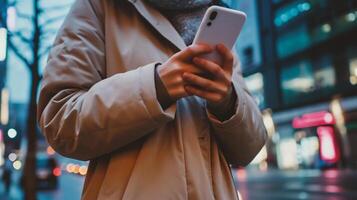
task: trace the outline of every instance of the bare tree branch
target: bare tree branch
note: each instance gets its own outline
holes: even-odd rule
[[[54,36],[58,31],[57,29],[49,29],[47,30],[43,30],[42,35],[41,33],[41,38],[45,38]]]
[[[31,15],[22,13],[18,11],[16,11],[16,15],[20,18],[27,19],[27,20],[31,20],[32,21],[33,20],[33,16]]]
[[[52,47],[52,45],[50,45],[46,47],[40,52],[38,57],[40,58],[50,51]]]
[[[16,48],[12,42],[11,40],[9,43],[10,48],[21,61],[25,63],[25,65],[29,68],[31,68],[31,64],[25,56],[21,53],[20,52],[17,47]]]
[[[63,19],[65,16],[66,15],[62,15],[58,16],[50,18],[42,23],[41,24],[40,26],[41,28],[45,26],[58,21]]]
[[[54,6],[44,7],[41,8],[42,11],[50,12],[53,11],[60,10],[68,8],[73,4],[71,3],[67,4],[59,5]]]
[[[33,31],[29,28],[17,28],[16,26],[16,32],[31,32]]]
[[[33,47],[33,43],[32,45],[33,41],[30,39],[25,37],[21,31],[17,31],[12,33],[10,31],[10,36],[12,37],[16,37],[20,39],[22,42],[27,44],[30,45],[31,49]]]

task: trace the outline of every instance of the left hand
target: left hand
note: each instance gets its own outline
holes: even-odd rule
[[[210,74],[210,78],[203,77],[197,74],[186,72],[183,75],[183,79],[188,83],[185,87],[186,92],[189,94],[198,96],[207,100],[209,103],[218,105],[222,102],[231,97],[232,93],[232,76],[234,57],[231,51],[222,44],[216,45],[216,49],[222,57],[223,62],[222,66],[219,65],[209,60],[197,57],[193,58],[193,63],[198,67],[204,71],[206,71]]]

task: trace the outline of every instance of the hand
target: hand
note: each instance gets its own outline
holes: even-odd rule
[[[198,96],[205,99],[210,103],[214,105],[218,105],[226,100],[231,97],[232,91],[232,76],[234,57],[231,51],[221,44],[216,46],[216,49],[223,58],[223,62],[222,67],[215,63],[206,59],[196,57],[193,59],[193,63],[202,70],[210,73],[210,78],[206,78],[190,72],[186,72],[183,74],[183,78],[186,83],[185,90],[188,94]]]
[[[183,73],[198,74],[202,74],[206,73],[204,69],[201,69],[195,66],[192,61],[193,58],[200,55],[212,52],[213,48],[208,45],[202,44],[196,44],[190,46],[183,50],[175,54],[167,61],[161,65],[157,68],[160,78],[168,92],[172,100],[176,101],[177,99],[190,95],[186,91],[184,87],[185,82],[182,77]]]

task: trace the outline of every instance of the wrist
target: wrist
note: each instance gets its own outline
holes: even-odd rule
[[[215,116],[221,121],[223,121],[227,120],[231,117],[233,116],[236,111],[236,106],[238,99],[238,97],[235,91],[234,92],[234,87],[232,86],[229,93],[225,99],[219,103],[216,104],[211,102],[207,102],[207,109]]]
[[[229,88],[229,92],[228,90],[226,97],[222,99],[223,100],[217,103],[212,102],[208,101],[207,104],[210,108],[214,109],[218,109],[222,110],[222,108],[224,108],[228,107],[228,106],[235,98],[235,94],[233,90],[233,85]]]
[[[158,100],[161,106],[164,110],[174,103],[174,100],[172,100],[167,90],[167,89],[162,81],[158,71],[158,67],[162,64],[161,63],[157,63],[155,66],[155,72],[154,70],[155,76],[154,74],[155,80],[155,87],[157,96],[157,100]]]

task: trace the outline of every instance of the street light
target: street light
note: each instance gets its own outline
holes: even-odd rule
[[[7,125],[9,121],[9,92],[8,90],[4,88],[1,92],[0,112],[0,124],[5,125]]]
[[[13,168],[16,170],[20,170],[22,166],[22,165],[21,161],[17,160],[18,161],[13,162]]]
[[[3,28],[0,28],[0,61],[4,61],[6,59],[7,45],[7,29]]]
[[[8,159],[13,162],[17,159],[17,155],[16,154],[12,152],[12,154],[11,152],[8,156]]]
[[[356,20],[356,15],[355,14],[351,12],[352,13],[348,13],[345,18],[348,22],[352,22]]]
[[[16,137],[17,135],[17,131],[15,129],[11,128],[10,130],[9,128],[7,135],[8,133],[8,136],[12,139]]]
[[[14,6],[10,6],[9,8],[8,6],[7,13],[7,27],[9,30],[10,31],[14,31],[16,27],[16,8]]]
[[[330,24],[326,23],[327,24],[322,25],[322,27],[321,27],[323,32],[327,33],[331,32],[332,28]]]

